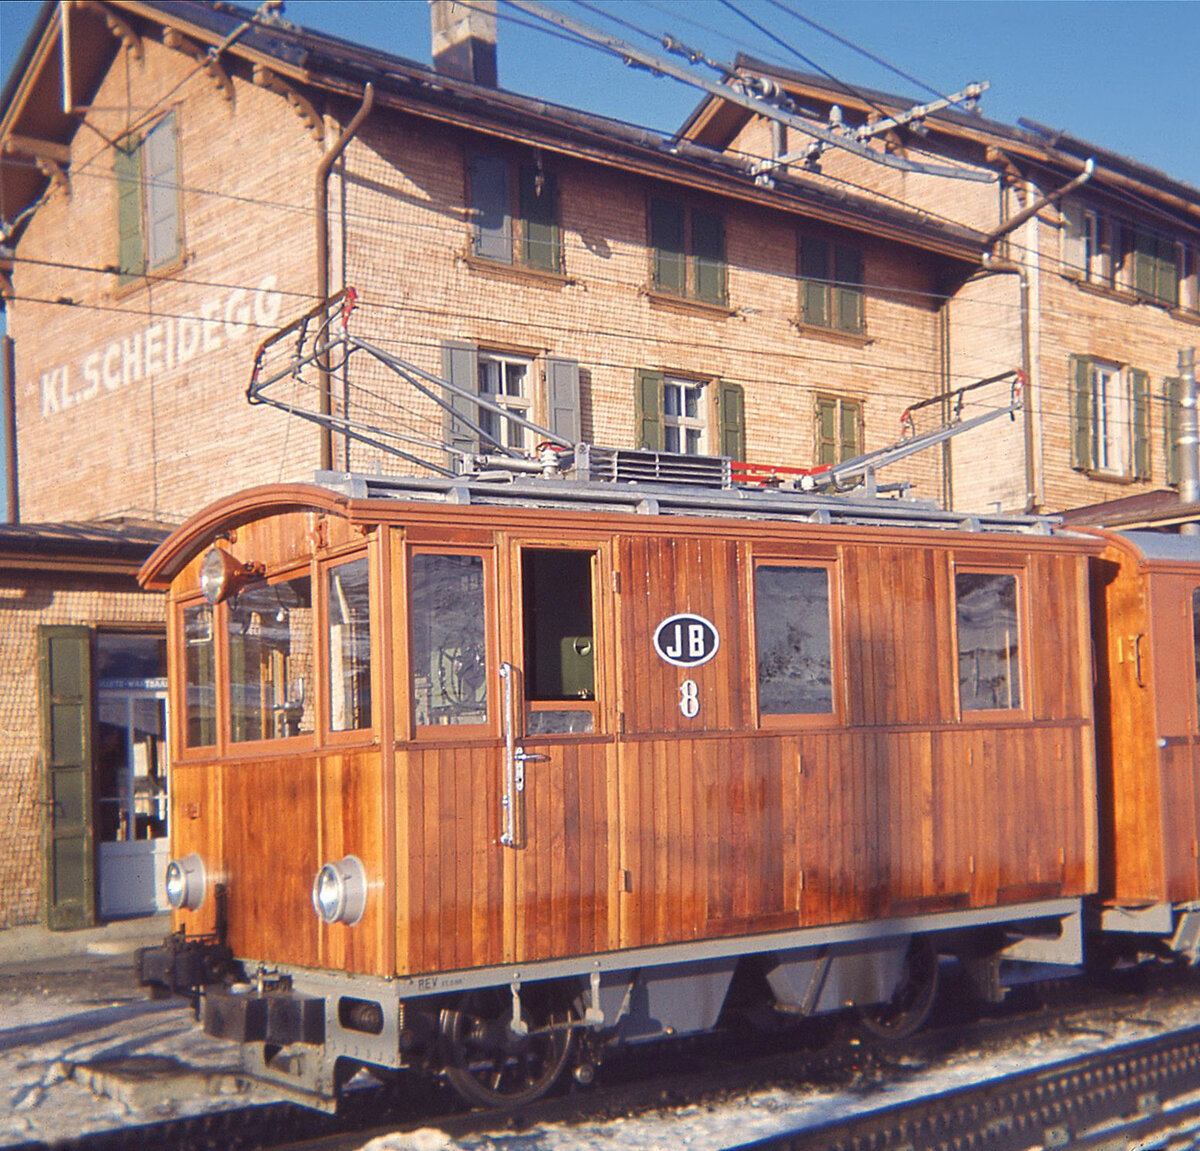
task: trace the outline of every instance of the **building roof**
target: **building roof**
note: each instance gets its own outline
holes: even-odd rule
[[[267,23],[248,8],[205,0],[162,2],[108,0],[107,6],[135,34],[149,22],[159,29],[168,25],[204,49],[219,48],[222,66],[249,77],[256,64],[334,107],[341,96],[348,116],[370,82],[376,90],[376,112],[404,112],[638,174],[670,181],[852,228],[974,264],[980,258],[986,237],[975,229],[932,218],[922,212],[848,193],[803,176],[780,178],[773,189],[757,185],[749,161],[688,140],[662,135],[579,110],[448,77],[427,66],[288,23]],[[0,108],[0,150],[19,152],[23,141],[41,141],[63,150],[78,126],[76,117],[63,115],[59,5],[47,1],[4,88]],[[106,26],[103,7],[70,8],[73,57],[71,82],[77,104],[96,88],[119,48],[122,29]],[[49,177],[33,163],[0,166],[0,217],[10,225],[36,203]]]
[[[150,553],[170,534],[171,525],[140,519],[122,517],[108,520],[49,523],[0,524],[0,570],[71,571],[93,574],[133,576]]]
[[[1015,127],[972,112],[951,108],[931,113],[922,121],[929,133],[920,139],[913,137],[915,147],[925,150],[936,137],[1000,149],[1008,156],[1033,161],[1059,171],[1064,177],[1077,174],[1089,158],[1096,163],[1093,185],[1148,194],[1178,221],[1200,230],[1200,190],[1148,166],[1058,130],[1022,119]],[[870,88],[841,86],[823,76],[787,69],[741,53],[736,60],[737,69],[776,80],[795,101],[811,103],[810,112],[818,119],[824,119],[828,106],[835,103],[849,113],[848,122],[856,123],[880,109],[889,113],[900,112],[923,102]],[[713,95],[702,99],[679,130],[679,139],[725,149],[752,114]]]

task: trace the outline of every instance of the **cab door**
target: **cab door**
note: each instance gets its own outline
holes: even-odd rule
[[[502,846],[510,860],[506,921],[515,961],[591,953],[615,946],[616,808],[612,660],[611,551],[606,542],[516,541],[508,551],[510,606],[501,675],[504,766],[501,802]]]

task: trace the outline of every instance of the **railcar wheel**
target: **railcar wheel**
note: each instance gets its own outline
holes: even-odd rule
[[[904,968],[897,986],[889,1002],[859,1008],[860,1024],[867,1033],[877,1038],[890,1039],[904,1039],[916,1033],[928,1019],[936,997],[938,985],[938,957],[936,949],[929,938],[917,936],[912,939],[904,961]]]
[[[574,1046],[575,1034],[569,1007],[552,1003],[526,1005],[522,1011],[528,1033],[518,1036],[511,1028],[512,1006],[509,994],[494,990],[466,993],[455,1007],[442,1011],[441,1030],[446,1049],[445,1077],[464,1100],[476,1107],[501,1108],[525,1105],[541,1097],[553,1087],[565,1069]]]

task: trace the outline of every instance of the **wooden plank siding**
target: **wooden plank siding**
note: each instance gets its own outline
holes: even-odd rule
[[[241,509],[232,548],[239,559],[292,569],[367,546],[374,567],[372,635],[375,729],[341,745],[344,733],[321,733],[277,749],[220,746],[216,757],[183,751],[175,766],[174,846],[211,857],[227,880],[230,940],[238,954],[273,962],[385,974],[418,975],[769,931],[1089,894],[1098,884],[1087,563],[1096,546],[1044,538],[500,509],[425,507],[364,501],[353,505],[353,526],[332,516],[291,511],[259,523]],[[524,660],[521,548],[591,553],[596,655],[593,732],[525,737],[528,750],[550,758],[525,765],[525,843],[502,847],[504,756],[500,663],[512,663],[521,715]],[[407,577],[413,549],[466,548],[484,559],[489,686],[487,720],[466,728],[413,726]],[[829,714],[758,717],[753,567],[758,563],[823,567],[829,574],[833,702]],[[954,587],[957,569],[1012,572],[1018,580],[1020,705],[1003,711],[959,712]],[[318,866],[349,852],[363,859],[371,883],[367,914],[355,927],[319,926],[308,896]],[[677,667],[658,657],[651,639],[661,621],[684,611],[709,619],[721,636],[717,654],[699,666]],[[196,595],[198,556],[183,563],[172,588],[177,605]],[[699,712],[680,708],[684,681],[695,683]],[[203,911],[176,917],[194,931],[207,922]],[[225,656],[217,657],[219,692],[227,689]]]

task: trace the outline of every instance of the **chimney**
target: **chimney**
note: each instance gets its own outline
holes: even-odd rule
[[[498,86],[496,0],[430,0],[433,62],[436,71],[445,76],[494,88]]]

